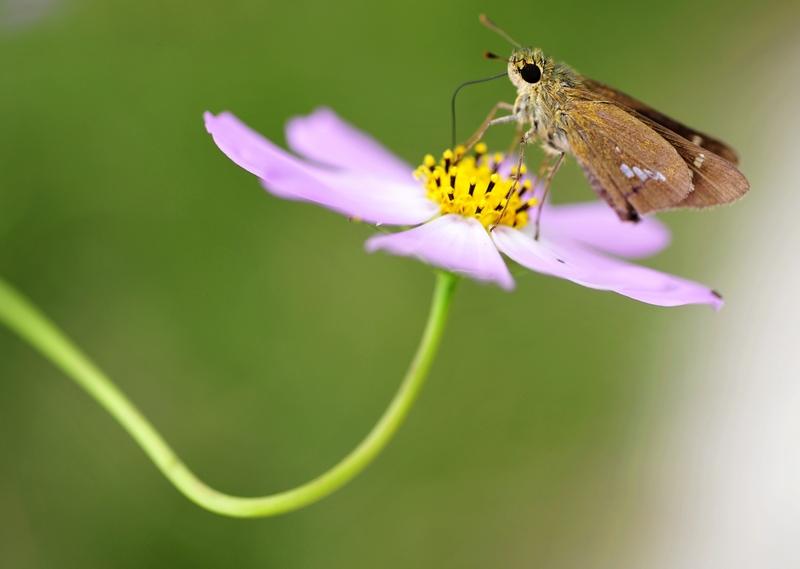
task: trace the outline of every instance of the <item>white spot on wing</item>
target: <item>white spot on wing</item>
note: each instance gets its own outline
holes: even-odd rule
[[[646,181],[648,178],[647,174],[637,166],[633,166],[633,171],[638,178],[642,181]]]
[[[620,167],[620,169],[625,176],[630,179],[634,176],[634,174],[630,167],[627,164],[623,163]]]
[[[696,157],[694,161],[694,166],[699,169],[702,165],[704,161],[705,157],[703,153],[699,153]]]
[[[650,180],[657,180],[662,182],[666,181],[666,177],[659,171],[654,172],[648,169],[643,169],[637,166],[631,167],[624,163],[620,165],[620,169],[625,176],[629,179],[633,178],[635,176],[643,182]]]

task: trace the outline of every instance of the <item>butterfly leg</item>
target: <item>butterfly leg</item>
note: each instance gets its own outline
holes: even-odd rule
[[[545,182],[544,189],[542,195],[541,201],[538,206],[535,224],[535,230],[534,239],[538,241],[540,230],[540,222],[543,206],[552,180],[556,172],[559,168],[563,161],[565,155],[562,151],[558,156],[557,160],[551,169]]]
[[[519,188],[519,181],[522,175],[522,167],[525,144],[533,139],[530,133],[534,131],[529,131],[519,138],[519,151],[516,169],[513,174],[514,180],[505,198],[505,203],[501,212],[497,220],[499,223],[506,211],[512,195]],[[518,125],[517,132],[521,131],[521,125]],[[509,154],[514,145],[512,144]]]
[[[513,111],[514,109],[513,105],[501,101],[494,106],[485,120],[478,129],[465,144],[466,150],[467,152],[480,140],[487,129],[492,125],[511,122],[519,120],[518,119],[517,115],[510,115],[496,119],[494,118],[496,114],[500,109]]]
[[[551,165],[553,159],[555,155],[547,153],[542,163],[536,176],[535,180],[537,184],[544,179],[546,173]],[[539,209],[541,209],[541,203],[543,203],[544,197],[543,195],[539,203]],[[537,221],[538,223],[538,216]],[[538,237],[538,230],[537,235]]]
[[[537,174],[536,179],[537,182],[543,179],[551,163],[552,159],[555,156],[551,154],[547,154]]]
[[[511,155],[515,147],[520,141],[523,134],[523,130],[524,126],[521,122],[517,126],[515,134],[509,147],[505,155],[506,158]]]

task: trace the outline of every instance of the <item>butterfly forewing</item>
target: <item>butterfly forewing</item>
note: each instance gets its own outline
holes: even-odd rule
[[[701,148],[709,151],[723,158],[734,165],[738,165],[739,159],[735,151],[722,142],[712,137],[688,127],[661,113],[634,98],[611,87],[587,78],[583,78],[583,86],[597,95],[602,99],[614,101],[642,115]]]
[[[617,213],[621,219],[636,220],[638,215],[671,209],[686,199],[692,188],[690,173],[683,159],[668,141],[642,121],[613,102],[605,101],[582,100],[576,95],[567,111],[568,128],[567,137],[572,151],[583,168],[593,188]]]

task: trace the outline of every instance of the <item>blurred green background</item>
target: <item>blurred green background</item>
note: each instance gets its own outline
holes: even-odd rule
[[[476,21],[484,11],[523,44],[535,44],[587,75],[625,90],[670,115],[728,141],[743,154],[745,174],[758,172],[746,152],[759,130],[753,102],[770,96],[779,77],[756,75],[756,66],[798,28],[796,2],[509,2],[338,2],[7,0],[0,4],[0,273],[50,315],[129,395],[200,478],[224,492],[255,496],[288,489],[330,468],[362,439],[391,399],[421,334],[433,283],[431,269],[409,259],[363,254],[362,243],[371,231],[318,207],[273,199],[217,149],[203,128],[202,111],[231,110],[260,132],[282,144],[285,119],[325,104],[412,163],[449,146],[449,100],[455,85],[502,71],[502,64],[481,58],[483,51],[509,53],[511,47]],[[5,328],[0,328],[0,567],[327,567],[624,567],[639,495],[640,458],[675,378],[659,372],[678,327],[703,322],[711,334],[721,321],[706,307],[658,308],[539,275],[521,274],[514,294],[469,282],[462,284],[439,358],[417,405],[393,443],[364,474],[326,500],[290,515],[264,520],[230,520],[199,509],[171,487],[122,429],[82,391]],[[748,220],[741,206],[713,212],[662,215],[676,233],[674,246],[648,264],[725,289],[727,272],[712,259],[720,230]],[[458,107],[463,139],[495,102],[515,98],[509,82],[500,80],[463,90]],[[556,202],[594,198],[573,161],[553,183]],[[489,139],[504,149],[513,130],[498,128]]]

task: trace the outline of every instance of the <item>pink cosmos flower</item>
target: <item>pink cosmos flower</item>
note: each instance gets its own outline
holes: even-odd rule
[[[698,283],[624,261],[618,257],[639,258],[655,254],[670,244],[670,231],[660,222],[650,217],[636,224],[621,222],[613,211],[600,202],[556,206],[545,203],[538,240],[533,239],[534,225],[527,223],[527,208],[536,203],[527,181],[522,196],[515,195],[506,206],[507,191],[511,186],[509,175],[486,155],[453,160],[452,152],[437,164],[430,155],[416,171],[369,136],[342,120],[331,109],[319,108],[309,115],[290,119],[285,132],[289,148],[303,158],[298,158],[256,133],[230,113],[204,114],[206,128],[220,149],[238,165],[259,178],[267,191],[281,198],[313,202],[353,218],[377,225],[414,227],[394,233],[374,235],[365,242],[367,251],[383,250],[396,255],[413,256],[428,263],[481,282],[492,282],[509,291],[516,285],[501,254],[532,271],[566,279],[590,288],[612,291],[646,303],[663,306],[705,303],[719,309],[723,302],[717,293]]]

